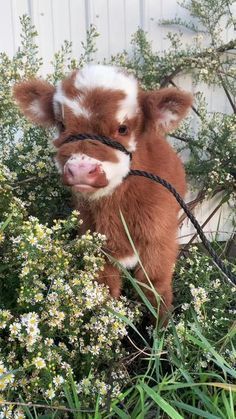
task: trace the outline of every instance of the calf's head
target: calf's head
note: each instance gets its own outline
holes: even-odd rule
[[[53,142],[57,149],[56,164],[65,184],[71,186],[73,190],[94,199],[111,194],[122,181],[128,173],[130,168],[130,157],[121,151],[109,147],[97,141],[88,139],[86,141],[66,142],[67,137],[80,133],[95,134],[109,137],[120,143],[130,152],[138,152],[138,142],[142,140],[142,136],[145,131],[149,131],[152,136],[156,131],[167,132],[175,128],[186,114],[192,102],[191,95],[173,88],[150,92],[143,92],[139,87],[135,78],[116,67],[97,65],[91,65],[75,71],[55,86],[40,79],[34,79],[18,83],[14,88],[14,96],[24,114],[34,123],[43,126],[55,126],[58,131],[58,138]]]

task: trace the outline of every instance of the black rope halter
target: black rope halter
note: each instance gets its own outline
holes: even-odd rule
[[[140,176],[145,177],[151,180],[160,184],[164,187],[169,191],[170,191],[184,211],[194,226],[197,232],[201,239],[203,244],[208,252],[212,258],[215,264],[230,281],[236,286],[236,277],[226,265],[222,261],[212,247],[209,241],[206,237],[200,225],[182,198],[176,190],[170,183],[156,175],[145,171],[131,169],[126,177],[130,175],[136,176]],[[116,141],[110,138],[103,136],[85,133],[85,134],[72,135],[66,138],[63,144],[80,140],[95,140],[113,148],[123,152],[129,156],[132,161],[132,153],[127,150],[123,145]]]
[[[132,153],[127,150],[123,145],[116,141],[112,139],[105,136],[96,135],[94,134],[89,134],[86,133],[82,134],[78,134],[67,137],[63,143],[74,142],[78,141],[79,140],[95,140],[100,142],[106,145],[116,149],[123,152],[128,155],[129,155],[131,161],[132,159]]]

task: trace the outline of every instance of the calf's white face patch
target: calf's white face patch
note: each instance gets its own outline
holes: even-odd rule
[[[129,156],[122,152],[116,149],[116,154],[119,161],[114,163],[107,161],[101,162],[102,169],[104,170],[107,179],[109,183],[106,187],[102,188],[91,195],[91,199],[98,199],[105,196],[111,195],[117,186],[119,186],[122,182],[124,177],[129,173],[130,167],[130,160]]]
[[[91,90],[95,88],[100,88],[114,90],[120,90],[124,92],[125,98],[120,102],[119,109],[117,113],[116,118],[121,125],[126,118],[132,118],[136,115],[138,108],[138,103],[137,99],[138,91],[138,84],[136,79],[131,75],[127,75],[119,69],[111,66],[96,65],[88,66],[77,73],[75,80],[75,86],[78,90],[82,91]]]
[[[75,99],[71,99],[67,97],[64,91],[63,92],[62,82],[58,82],[54,96],[53,105],[54,103],[54,110],[57,114],[58,110],[58,103],[60,104],[63,109],[64,104],[65,105],[72,111],[75,116],[83,116],[87,118],[91,118],[91,114],[88,109],[85,108],[82,103],[83,101],[83,96],[78,95]]]
[[[128,145],[127,150],[130,152],[134,152],[136,149],[136,142],[135,135],[133,134],[131,134]]]

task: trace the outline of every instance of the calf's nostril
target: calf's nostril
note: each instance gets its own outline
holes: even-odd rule
[[[72,170],[68,167],[67,168],[68,174],[73,177],[74,175]]]
[[[93,167],[89,172],[89,174],[92,174],[96,172],[97,170],[97,166]]]

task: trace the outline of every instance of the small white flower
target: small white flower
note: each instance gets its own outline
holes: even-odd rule
[[[53,378],[53,382],[55,385],[57,387],[64,383],[64,378],[62,376],[58,375]]]
[[[14,322],[11,326],[10,324],[9,330],[10,328],[11,335],[16,336],[18,335],[21,330],[21,324],[18,322]]]
[[[6,369],[4,366],[3,362],[1,360],[0,362],[0,375],[4,374],[7,370]]]
[[[48,389],[45,393],[46,397],[50,399],[51,401],[55,396],[55,391],[51,388],[52,389]]]
[[[42,369],[46,367],[46,364],[44,359],[40,357],[35,357],[37,358],[34,358],[33,362],[37,369]]]

